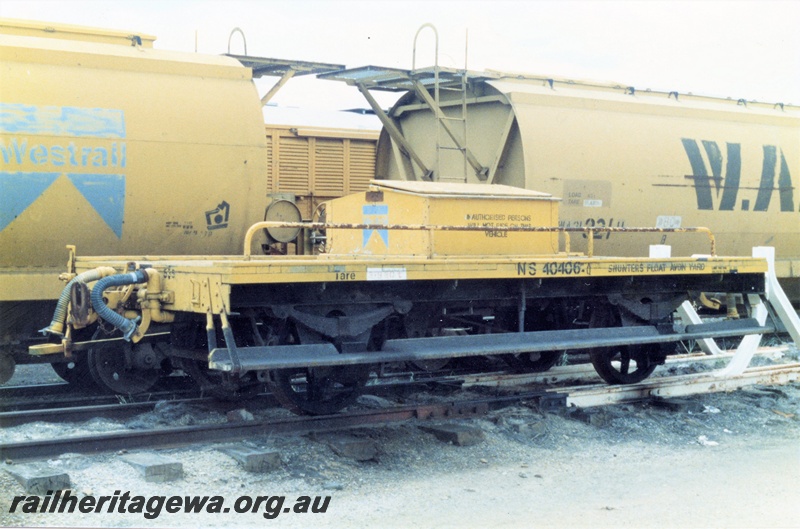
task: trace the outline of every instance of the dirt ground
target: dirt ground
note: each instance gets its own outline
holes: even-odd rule
[[[0,526],[169,527],[371,527],[408,528],[477,527],[800,528],[800,383],[778,387],[756,387],[728,394],[703,395],[682,399],[679,406],[667,408],[650,403],[626,404],[582,412],[544,414],[522,405],[463,423],[481,429],[486,439],[470,447],[443,443],[414,423],[356,430],[346,435],[374,440],[380,451],[373,460],[362,462],[336,455],[320,436],[266,437],[238,444],[280,451],[282,468],[266,474],[246,473],[216,445],[158,451],[184,464],[184,479],[167,483],[148,483],[116,454],[81,455],[65,454],[46,463],[69,473],[76,494],[98,496],[130,491],[131,496],[220,495],[229,508],[242,496],[286,496],[284,507],[293,505],[300,496],[331,496],[325,513],[280,512],[274,519],[265,518],[263,508],[255,513],[166,513],[152,519],[133,513],[55,514],[8,512],[14,496],[26,494],[20,485],[5,472],[0,472]],[[96,431],[133,427],[142,423],[192,423],[207,419],[207,412],[189,407],[160,406],[157,410],[122,423],[98,420],[62,428],[80,428]],[[0,430],[5,440],[40,435],[51,426],[36,424]],[[362,406],[380,405],[380,399],[365,399]],[[431,399],[437,396],[421,394],[410,398]]]

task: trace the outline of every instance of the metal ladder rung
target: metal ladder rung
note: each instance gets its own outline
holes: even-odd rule
[[[463,72],[453,74],[440,72],[438,57],[438,32],[432,24],[424,24],[417,32],[414,39],[414,46],[412,58],[412,70],[415,78],[419,78],[424,85],[426,81],[417,76],[416,63],[416,48],[417,38],[421,30],[427,27],[433,30],[435,37],[435,63],[433,71],[434,79],[432,87],[434,94],[433,102],[428,102],[436,120],[436,159],[434,173],[438,179],[467,182],[467,166],[470,159],[470,152],[467,146],[467,90],[468,86],[467,77],[466,52],[465,50],[465,64]],[[439,154],[441,150],[459,151],[462,155],[464,164],[463,178],[442,178]],[[461,98],[460,115],[452,117],[445,115],[441,108],[441,103],[439,95],[440,91],[460,92]],[[440,135],[443,127],[457,147],[441,146]],[[450,127],[445,122],[460,122],[461,138],[457,139]],[[428,90],[428,86],[423,86],[422,90]],[[426,83],[430,84],[429,76]],[[464,147],[459,146],[463,141]]]

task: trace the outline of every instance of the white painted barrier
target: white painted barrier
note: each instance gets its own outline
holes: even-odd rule
[[[766,303],[769,303],[791,336],[796,346],[800,348],[800,319],[791,304],[777,279],[774,268],[774,260],[775,252],[773,247],[755,247],[752,252],[753,257],[764,257],[768,263],[768,270],[766,274],[766,292],[764,297],[766,302],[756,295],[747,295],[753,311],[752,317],[756,319],[760,325],[764,325],[768,314]],[[742,374],[749,364],[760,343],[762,335],[748,335],[743,338],[727,366],[713,373],[718,377],[728,377]],[[698,324],[702,321],[690,302],[686,301],[678,308],[678,312],[683,321],[693,324]],[[698,340],[698,344],[705,353],[711,355],[718,355],[723,353],[713,339]]]

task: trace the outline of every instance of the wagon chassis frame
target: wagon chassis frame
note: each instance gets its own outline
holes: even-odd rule
[[[143,357],[156,355],[150,366],[172,357],[185,360],[182,369],[204,384],[231,388],[237,394],[266,380],[280,402],[296,413],[330,413],[346,405],[366,381],[371,365],[406,363],[417,365],[464,357],[496,357],[550,367],[540,356],[557,352],[587,350],[599,374],[610,383],[634,383],[647,377],[669,355],[669,345],[684,340],[712,342],[715,337],[745,336],[731,369],[744,370],[762,334],[774,331],[763,302],[776,287],[768,279],[769,257],[716,257],[713,235],[705,228],[670,230],[708,235],[712,254],[687,257],[613,258],[564,253],[549,255],[436,255],[436,246],[428,246],[429,255],[345,255],[251,256],[252,233],[273,225],[287,226],[292,223],[258,223],[247,232],[243,256],[177,257],[70,257],[71,273],[99,280],[90,294],[95,317],[115,326],[129,342],[142,344],[137,352],[125,345],[125,358],[113,360],[118,369],[141,368]],[[521,232],[563,232],[582,231],[590,237],[598,230],[531,226],[449,226],[366,224],[310,224],[312,230],[427,230],[432,238],[434,231]],[[738,293],[752,317],[711,323],[700,322],[689,301],[703,292]],[[89,358],[115,343],[72,342],[71,331],[94,322],[72,305],[63,343],[31,347],[30,353],[38,355],[88,350]],[[152,322],[156,331],[169,331],[160,339],[146,335]],[[666,231],[652,228],[607,229],[615,231]],[[339,387],[328,397],[326,388],[332,385]],[[305,389],[295,390],[301,375]],[[672,317],[680,309],[681,325]]]
[[[82,270],[106,264],[121,270],[132,267],[153,268],[163,286],[156,296],[167,301],[158,309],[173,313],[188,312],[206,316],[209,367],[233,373],[301,366],[329,366],[434,359],[458,356],[513,354],[526,351],[607,347],[634,341],[641,344],[669,343],[682,340],[769,332],[773,329],[746,319],[726,325],[696,325],[679,333],[662,325],[641,325],[645,321],[662,322],[680,305],[679,293],[707,291],[713,285],[717,291],[761,295],[765,290],[763,262],[749,258],[693,257],[664,260],[599,258],[562,254],[552,257],[425,259],[350,259],[334,256],[282,258],[244,256],[196,259],[178,258],[77,258],[74,263]],[[480,309],[488,310],[516,308],[519,321],[526,319],[526,305],[556,297],[563,299],[605,299],[640,320],[636,327],[554,330],[511,333],[508,328],[490,336],[493,344],[474,348],[475,335],[387,341],[385,350],[367,352],[365,332],[390,316],[407,314],[412,305],[454,305],[470,313],[481,299]],[[230,323],[247,309],[267,310],[272,318],[294,321],[331,340],[361,335],[357,344],[349,343],[350,351],[340,353],[342,344],[272,345],[239,346]],[[88,347],[85,343],[71,343],[66,339],[61,345],[49,344],[31,348],[34,354],[66,353]],[[327,307],[361,307],[351,315],[328,318],[307,309],[315,305]],[[667,273],[667,263],[684,271],[694,264],[702,273]],[[133,334],[134,343],[145,337],[146,326]],[[346,228],[383,228],[388,226],[353,225]],[[710,284],[707,266],[714,271],[715,283]],[[149,305],[146,301],[138,310],[145,316]],[[403,281],[391,277],[402,269]],[[383,280],[369,281],[370,272]],[[523,231],[539,231],[543,228],[519,228]],[[216,337],[219,326],[223,337]]]

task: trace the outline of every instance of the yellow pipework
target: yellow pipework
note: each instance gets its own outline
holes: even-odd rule
[[[171,292],[166,292],[162,291],[162,279],[158,270],[152,268],[148,268],[143,270],[147,276],[147,281],[146,288],[140,289],[137,295],[137,299],[140,307],[142,320],[138,326],[136,331],[132,337],[134,343],[139,342],[149,328],[151,322],[164,323],[170,323],[174,321],[174,314],[162,311],[162,303],[170,303],[174,302],[174,294]],[[125,316],[130,319],[129,315]]]
[[[71,279],[64,289],[59,300],[52,320],[49,326],[41,330],[42,333],[52,333],[63,337],[64,331],[64,327],[70,295],[70,290],[75,282],[82,282],[87,283],[118,273],[113,267],[102,266],[82,273]]]
[[[145,270],[148,277],[147,287],[144,292],[144,299],[152,320],[159,323],[169,323],[174,321],[174,314],[169,312],[163,312],[161,304],[172,302],[174,297],[172,293],[162,291],[161,276],[157,269],[150,268]]]

